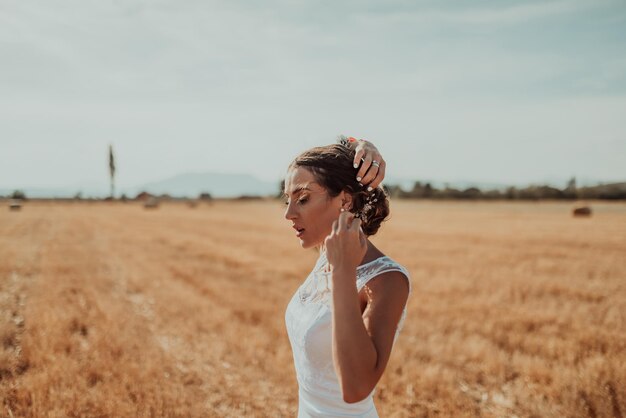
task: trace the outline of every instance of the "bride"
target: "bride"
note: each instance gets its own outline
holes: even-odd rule
[[[284,189],[286,200],[285,218],[290,221],[303,248],[319,248],[319,257],[312,271],[291,299],[286,312],[286,326],[292,348],[299,389],[298,417],[378,417],[373,400],[374,389],[383,374],[406,313],[406,303],[410,293],[409,272],[369,242],[369,237],[375,234],[389,213],[388,197],[379,185],[384,175],[384,162],[372,143],[341,137],[340,143],[311,149],[300,154],[288,167]]]

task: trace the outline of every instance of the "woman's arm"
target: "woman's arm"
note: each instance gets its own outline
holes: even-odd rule
[[[366,311],[362,315],[356,285],[356,268],[363,258],[367,249],[367,240],[360,228],[360,219],[354,219],[352,214],[345,212],[333,224],[332,232],[325,242],[328,258],[332,271],[333,316],[332,321],[332,347],[334,364],[345,402],[358,402],[369,395],[382,375],[390,356],[397,325],[408,297],[408,288],[405,277],[399,272],[384,273],[371,280],[365,288],[368,300]],[[353,223],[348,226],[350,219]]]
[[[357,402],[367,397],[381,378],[390,357],[397,326],[408,296],[408,289],[404,275],[397,271],[384,273],[373,279],[367,284],[364,290],[367,294],[368,304],[365,312],[361,315],[358,294],[356,290],[356,271],[333,271],[333,307],[332,330],[333,359],[344,400],[349,403]]]

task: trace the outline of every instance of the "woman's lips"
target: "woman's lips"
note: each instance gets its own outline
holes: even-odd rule
[[[301,237],[302,235],[305,231],[305,229],[301,228],[300,229],[296,228],[296,235],[297,237]]]

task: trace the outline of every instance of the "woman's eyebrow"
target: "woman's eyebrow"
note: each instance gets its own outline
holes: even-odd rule
[[[291,194],[294,195],[298,194],[299,193],[304,190],[313,191],[307,186],[310,184],[313,184],[311,183],[303,185],[300,185],[295,188],[294,189]],[[290,195],[286,192],[285,192],[282,194],[286,197],[288,197]]]

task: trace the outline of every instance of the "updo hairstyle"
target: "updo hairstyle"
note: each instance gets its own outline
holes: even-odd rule
[[[369,192],[355,179],[359,169],[353,167],[355,151],[348,147],[340,144],[330,145],[312,148],[302,153],[290,164],[289,169],[304,167],[313,174],[317,182],[326,189],[330,197],[337,197],[341,191],[345,191],[352,195],[352,205],[350,212],[361,218],[362,222],[361,226],[366,236],[375,235],[382,223],[390,214],[388,196],[381,186]]]

